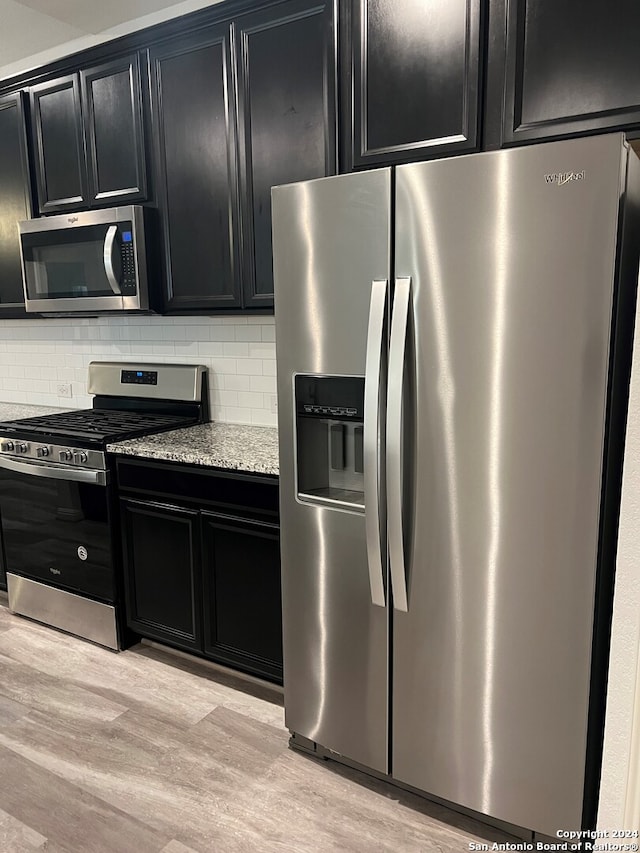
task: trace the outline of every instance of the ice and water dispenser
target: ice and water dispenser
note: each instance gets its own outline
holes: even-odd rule
[[[364,511],[364,468],[363,451],[364,377],[304,375],[297,374],[294,379],[297,462],[297,493],[299,500],[333,507]]]

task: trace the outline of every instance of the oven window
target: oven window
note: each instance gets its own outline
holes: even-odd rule
[[[60,299],[113,296],[114,292],[109,282],[105,265],[104,250],[108,224],[66,230],[46,231],[21,235],[27,295],[28,299]],[[118,236],[112,251],[112,261],[116,278],[121,279],[121,256]]]
[[[0,469],[0,518],[2,526],[3,570],[54,586],[108,602],[114,601],[114,587],[108,507],[107,489],[101,486],[40,477]]]

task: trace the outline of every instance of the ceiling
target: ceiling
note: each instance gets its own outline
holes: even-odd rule
[[[216,3],[223,0],[118,0],[0,0],[0,79],[5,78],[107,40]]]

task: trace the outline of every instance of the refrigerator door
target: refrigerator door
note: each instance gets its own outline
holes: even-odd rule
[[[385,773],[388,763],[388,609],[382,605],[386,572],[386,545],[382,542],[383,563],[368,565],[366,529],[370,526],[376,489],[366,492],[372,480],[371,442],[377,425],[365,422],[364,493],[369,525],[362,510],[318,505],[323,499],[297,498],[297,462],[296,427],[293,392],[295,374],[364,377],[366,363],[377,365],[386,346],[380,319],[380,297],[390,277],[391,204],[391,173],[385,169],[274,188],[272,194],[280,459],[282,589],[283,601],[285,713],[287,728],[357,762]],[[321,460],[313,460],[313,447],[304,447],[304,461],[319,468],[326,462],[326,448],[318,448]],[[365,408],[376,402],[372,377],[365,385]],[[329,426],[315,420],[313,435],[324,435]],[[375,554],[376,542],[369,549]]]
[[[411,278],[406,364],[415,393],[411,440],[405,443],[404,461],[414,470],[414,489],[403,505],[407,610],[394,609],[392,775],[400,781],[502,820],[550,835],[581,825],[609,350],[624,149],[620,135],[560,142],[397,168],[396,276]],[[400,381],[389,369],[389,388]]]

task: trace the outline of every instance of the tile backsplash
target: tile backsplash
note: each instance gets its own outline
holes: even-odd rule
[[[87,394],[86,384],[88,363],[92,360],[138,360],[142,362],[197,363],[208,367],[212,419],[219,421],[276,426],[276,389],[275,326],[273,317],[164,317],[131,315],[119,317],[7,320],[0,320],[0,401],[77,408],[90,407],[92,398]],[[72,398],[60,395],[59,385],[72,386]]]

